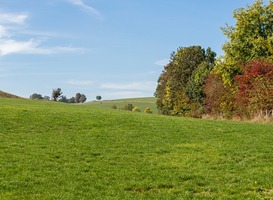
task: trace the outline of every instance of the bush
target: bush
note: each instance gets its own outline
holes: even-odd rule
[[[117,106],[116,105],[112,105],[111,108],[113,109],[117,109]]]
[[[120,109],[125,110],[132,111],[134,107],[132,104],[128,104],[126,105],[122,108]]]
[[[141,111],[138,107],[134,107],[132,111],[135,112],[141,112]]]
[[[149,108],[147,108],[143,111],[146,113],[152,114],[153,113],[151,109]]]

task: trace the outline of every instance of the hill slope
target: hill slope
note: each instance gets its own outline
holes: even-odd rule
[[[0,199],[260,199],[273,198],[272,190],[273,186],[273,144],[273,125],[254,124],[177,118],[107,109],[88,106],[71,105],[47,101],[39,101],[11,99],[0,99]]]
[[[0,98],[21,98],[21,97],[8,93],[0,90]]]
[[[83,105],[87,105],[102,108],[110,108],[114,105],[119,109],[120,109],[129,104],[131,104],[135,107],[139,107],[142,112],[147,108],[149,108],[154,112],[152,113],[157,113],[156,100],[156,98],[154,97],[147,97],[145,98],[136,98],[124,99],[110,100],[96,101],[92,101],[85,104]]]

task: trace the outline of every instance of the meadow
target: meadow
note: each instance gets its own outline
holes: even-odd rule
[[[182,118],[131,112],[100,107],[87,104],[81,105],[75,105],[52,102],[21,99],[10,99],[0,98],[0,199],[99,199],[273,199],[273,124],[246,123]]]
[[[146,108],[150,108],[151,109],[153,114],[157,114],[158,112],[158,110],[156,106],[156,98],[154,97],[147,97],[145,98],[132,98],[126,99],[108,100],[96,101],[86,102],[88,103],[82,105],[85,105],[92,106],[100,108],[112,108],[112,106],[116,106],[117,109],[121,109],[125,106],[129,104],[131,104],[135,107],[138,107],[143,113]]]

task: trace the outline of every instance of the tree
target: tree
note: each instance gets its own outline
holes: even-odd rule
[[[40,100],[44,99],[42,95],[41,94],[33,93],[34,94],[30,95],[30,99],[36,99]]]
[[[157,97],[157,106],[159,110],[162,114],[173,115],[186,115],[191,109],[190,103],[195,102],[200,102],[200,106],[202,104],[203,96],[202,88],[205,79],[212,67],[216,54],[209,48],[206,50],[199,46],[191,46],[189,47],[182,47],[178,48],[177,52],[173,52],[171,55],[170,62],[165,66],[163,71],[158,80],[158,84],[155,93],[155,97]]]
[[[70,100],[74,100],[74,103],[84,103],[87,99],[87,97],[85,95],[80,93],[76,93],[75,98]]]
[[[261,60],[255,60],[248,62],[244,68],[243,74],[236,76],[236,81],[239,87],[238,91],[236,95],[238,114],[242,117],[252,117],[261,111],[272,110],[273,108],[273,65],[271,61]]]
[[[48,96],[44,96],[43,99],[46,100],[50,100],[50,97]]]
[[[81,96],[79,100],[80,103],[84,103],[87,99],[85,95],[83,94],[81,94]]]
[[[75,98],[76,97],[71,97],[68,101],[68,103],[76,103]]]
[[[57,101],[60,97],[62,94],[61,88],[56,88],[58,89],[53,89],[52,94],[52,99],[55,101]]]
[[[81,94],[80,93],[76,93],[75,98],[75,103],[79,103],[80,102]]]
[[[228,40],[223,46],[224,56],[218,59],[217,63],[217,67],[215,68],[215,72],[221,75],[223,80],[224,84],[230,84],[234,81],[234,77],[238,74],[241,74],[243,69],[240,67],[245,65],[249,61],[256,58],[265,58],[273,56],[273,12],[273,2],[270,0],[268,5],[264,5],[263,0],[257,0],[252,6],[248,6],[245,8],[241,8],[234,11],[233,17],[235,18],[236,22],[235,26],[226,25],[226,27],[222,28],[224,35],[227,35]]]
[[[68,100],[66,96],[65,95],[61,95],[58,101],[60,102],[67,103],[68,103]]]
[[[97,97],[96,95],[96,100],[100,101],[102,98],[102,97],[98,95]]]

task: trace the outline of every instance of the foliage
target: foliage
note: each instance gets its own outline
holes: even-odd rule
[[[68,99],[68,103],[76,103],[75,97],[70,97],[72,98]]]
[[[75,98],[75,103],[80,103],[80,99],[81,95],[80,93],[76,93]]]
[[[123,110],[132,111],[134,107],[132,103],[131,105],[130,103],[126,105],[122,108],[121,109]]]
[[[263,1],[258,0],[251,6],[247,6],[247,8],[242,8],[235,10],[233,16],[236,21],[236,26],[231,26],[227,25],[226,27],[222,28],[224,34],[227,36],[228,40],[223,46],[224,56],[218,59],[217,63],[217,67],[215,68],[215,72],[221,75],[223,80],[225,84],[231,84],[233,81],[235,76],[242,72],[240,66],[253,59],[258,58],[267,58],[273,55],[273,11],[273,2],[270,0],[268,5],[264,5]]]
[[[41,94],[33,93],[34,94],[30,95],[30,99],[36,99],[40,100],[44,99],[42,95]]]
[[[59,102],[68,103],[68,100],[66,96],[65,95],[61,95],[61,96],[58,101]]]
[[[155,95],[158,99],[157,100],[157,105],[159,110],[162,114],[171,115],[180,115],[185,116],[190,112],[191,108],[190,103],[198,103],[202,106],[204,95],[203,90],[203,86],[206,78],[208,74],[212,68],[215,58],[216,54],[209,48],[205,50],[199,46],[191,46],[189,47],[182,47],[178,48],[177,52],[173,52],[171,55],[170,62],[165,66],[163,71],[158,80],[158,84],[156,90]]]
[[[147,113],[152,114],[153,113],[151,109],[152,108],[145,108],[144,113]]]
[[[52,98],[55,102],[56,101],[61,97],[62,93],[61,88],[56,88],[58,89],[53,89],[52,94]]]
[[[117,106],[116,105],[112,105],[111,108],[113,109],[117,109]]]
[[[74,100],[75,98],[75,103],[84,103],[87,99],[85,95],[80,93],[76,93],[75,97]]]
[[[238,106],[238,112],[240,116],[245,116],[252,117],[260,111],[271,110],[273,109],[273,66],[272,62],[265,61],[259,60],[254,60],[247,63],[245,67],[242,75],[237,75],[236,79],[239,89],[236,95]]]
[[[79,100],[80,103],[84,103],[87,99],[87,97],[83,94],[81,94],[81,96]]]
[[[97,97],[96,95],[96,100],[100,101],[102,98],[102,97],[98,95]]]
[[[141,109],[137,107],[135,107],[131,110],[134,112],[141,112]]]

